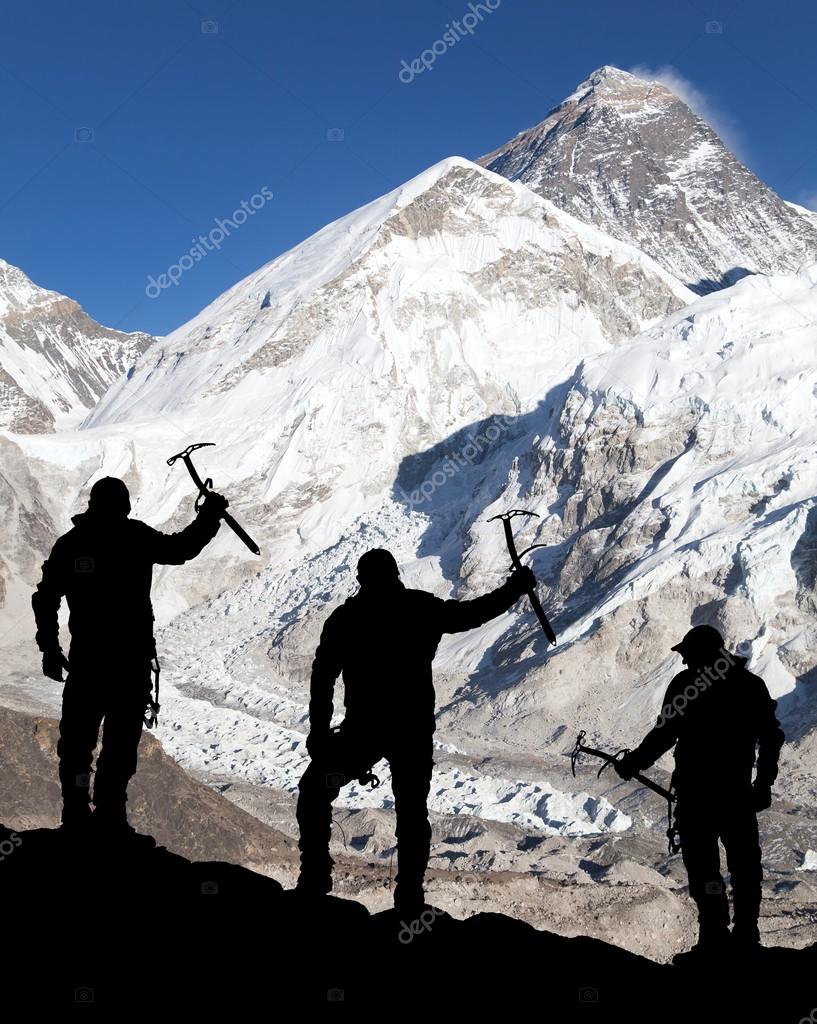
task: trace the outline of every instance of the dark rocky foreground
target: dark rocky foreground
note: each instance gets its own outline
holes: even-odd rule
[[[393,912],[371,915],[355,901],[330,898],[308,901],[269,878],[231,863],[188,860],[161,847],[144,849],[70,840],[54,828],[18,832],[0,829],[0,888],[6,928],[4,1009],[72,1008],[76,1003],[162,1014],[171,1010],[213,1013],[250,1009],[267,1014],[338,1002],[385,1015],[407,1009],[453,1014],[481,1009],[532,1011],[544,1020],[719,1021],[799,1022],[817,1008],[817,950],[766,949],[753,964],[720,962],[710,968],[661,966],[594,939],[559,937],[501,915],[483,913],[461,922],[428,908],[411,933]]]
[[[151,831],[159,845],[140,849],[71,842],[55,828],[59,809],[54,721],[0,708],[0,822],[0,898],[4,916],[3,1007],[8,1015],[46,1008],[73,1009],[75,1003],[163,1015],[174,1010],[212,1014],[248,1010],[273,1016],[277,1011],[339,1002],[387,1016],[404,1008],[444,1014],[522,1010],[546,1021],[705,1021],[798,1024],[817,1009],[817,950],[766,949],[753,964],[719,963],[709,969],[662,966],[596,939],[560,937],[499,914],[479,914],[462,922],[429,908],[411,934],[393,913],[371,914],[355,900],[330,898],[306,904],[293,891],[298,852],[290,838],[261,823],[183,772],[148,734],[143,738],[139,770],[132,786],[129,814],[140,831]]]

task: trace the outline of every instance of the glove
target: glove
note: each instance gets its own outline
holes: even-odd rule
[[[630,780],[639,769],[632,754],[628,752],[613,762],[613,766],[618,775],[625,780]]]
[[[755,780],[752,787],[753,799],[753,807],[756,812],[762,811],[769,808],[771,804],[771,786],[767,783]]]
[[[529,592],[535,587],[536,581],[535,577],[531,569],[525,565],[511,573],[509,580],[515,592],[520,596]]]
[[[329,744],[330,732],[321,730],[317,732],[313,730],[309,734],[306,740],[306,747],[308,752],[313,760],[320,758],[325,752]]]
[[[229,506],[229,503],[225,497],[218,493],[213,491],[208,491],[202,503],[199,508],[199,514],[219,518]]]
[[[55,681],[63,682],[63,669],[68,670],[68,662],[60,648],[56,648],[51,650],[43,652],[42,663],[42,671],[45,676]]]

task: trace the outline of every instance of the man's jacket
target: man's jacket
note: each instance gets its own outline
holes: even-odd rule
[[[328,730],[333,712],[334,685],[339,675],[343,675],[347,724],[357,723],[364,728],[370,724],[398,731],[418,726],[434,731],[435,697],[432,678],[432,661],[443,634],[467,631],[484,624],[509,609],[522,594],[512,577],[499,589],[470,601],[444,600],[421,590],[408,590],[398,581],[391,590],[368,593],[364,587],[331,614],[324,626],[313,663],[311,680],[310,727],[315,735]]]
[[[219,517],[202,511],[190,525],[176,534],[164,534],[140,521],[132,519],[113,520],[86,512],[73,517],[74,527],[56,541],[48,559],[43,565],[42,579],[32,597],[37,630],[36,642],[42,652],[59,648],[58,612],[63,596],[68,603],[71,644],[69,659],[72,663],[94,661],[101,655],[115,653],[120,658],[150,656],[153,650],[153,612],[150,597],[153,565],[158,564],[180,564],[196,557],[219,529]]]
[[[676,767],[673,780],[680,799],[685,793],[699,797],[708,794],[718,798],[746,796],[752,781],[752,770],[757,753],[757,782],[771,785],[777,776],[779,751],[785,738],[775,714],[777,704],[770,696],[763,680],[745,669],[746,659],[725,653],[706,670],[686,669],[674,677],[668,687],[656,725],[630,756],[633,769],[643,771],[674,746]]]

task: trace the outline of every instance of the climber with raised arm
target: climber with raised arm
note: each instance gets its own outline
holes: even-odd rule
[[[332,613],[324,625],[312,668],[307,747],[312,761],[300,781],[297,815],[300,832],[301,870],[297,889],[316,896],[331,891],[333,861],[329,853],[332,803],[344,784],[365,776],[382,757],[389,761],[395,802],[398,870],[394,899],[397,910],[414,919],[424,908],[424,876],[429,856],[431,835],[427,806],[432,770],[436,707],[431,665],[442,635],[475,629],[504,612],[535,585],[533,573],[526,567],[514,571],[501,587],[482,597],[466,601],[444,600],[424,591],[407,589],[400,579],[397,563],[389,551],[375,548],[362,555],[356,568],[360,590]],[[342,672],[345,691],[345,720],[336,732],[330,728],[335,683]]]
[[[153,565],[179,565],[197,556],[214,537],[227,502],[221,495],[209,492],[194,521],[178,533],[164,534],[129,516],[131,509],[129,491],[122,480],[106,476],[92,485],[88,510],[73,517],[73,528],[57,540],[43,568],[42,578],[32,598],[44,675],[60,683],[66,670],[58,748],[63,830],[72,835],[127,839],[136,836],[126,817],[127,786],[137,766],[137,750],[147,710],[151,707],[152,667],[156,655],[150,594]],[[60,644],[58,614],[63,596],[69,608],[70,649],[66,659]],[[93,814],[91,808],[92,761],[101,725],[103,729],[93,788]]]

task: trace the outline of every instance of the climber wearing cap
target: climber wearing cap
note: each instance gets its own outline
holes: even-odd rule
[[[471,630],[505,612],[536,583],[527,566],[514,571],[500,588],[469,601],[444,600],[424,591],[407,589],[400,579],[398,565],[389,551],[375,548],[362,555],[357,566],[358,592],[334,611],[325,622],[312,667],[307,747],[312,760],[300,781],[297,816],[300,833],[301,867],[298,888],[303,895],[319,896],[331,891],[333,861],[329,854],[332,803],[344,784],[368,775],[372,767],[383,757],[389,761],[395,805],[398,848],[395,905],[408,918],[416,918],[424,909],[423,879],[429,855],[431,834],[427,806],[433,763],[433,735],[435,728],[435,696],[432,678],[432,661],[443,634]],[[330,728],[335,682],[342,672],[346,715],[337,733]]]
[[[122,480],[108,476],[93,483],[87,510],[73,517],[73,528],[57,540],[43,568],[42,578],[32,598],[44,675],[60,683],[67,668],[58,746],[63,831],[71,836],[130,840],[136,837],[126,818],[127,785],[136,770],[138,746],[147,705],[151,703],[151,665],[156,663],[150,594],[153,565],[180,564],[197,556],[218,531],[220,518],[228,503],[220,494],[209,492],[194,521],[179,533],[165,534],[129,516],[131,509],[129,490]],[[69,608],[70,651],[66,660],[60,645],[58,613],[63,596]],[[94,814],[90,805],[91,764],[103,721],[104,726],[93,791]]]
[[[617,773],[625,779],[650,767],[663,754],[675,747],[673,786],[677,796],[676,822],[689,881],[689,890],[698,907],[699,936],[696,953],[718,952],[729,941],[734,948],[753,948],[759,944],[758,918],[761,899],[762,866],[756,813],[771,806],[771,787],[777,775],[779,754],[784,737],[775,715],[776,704],[762,679],[745,669],[747,659],[727,652],[721,634],[711,626],[703,625],[692,628],[672,650],[680,654],[686,666],[669,684],[657,723],[638,747],[615,762]],[[730,936],[728,900],[720,871],[719,839],[724,845],[734,895],[733,929]],[[751,774],[756,761],[755,782]]]

